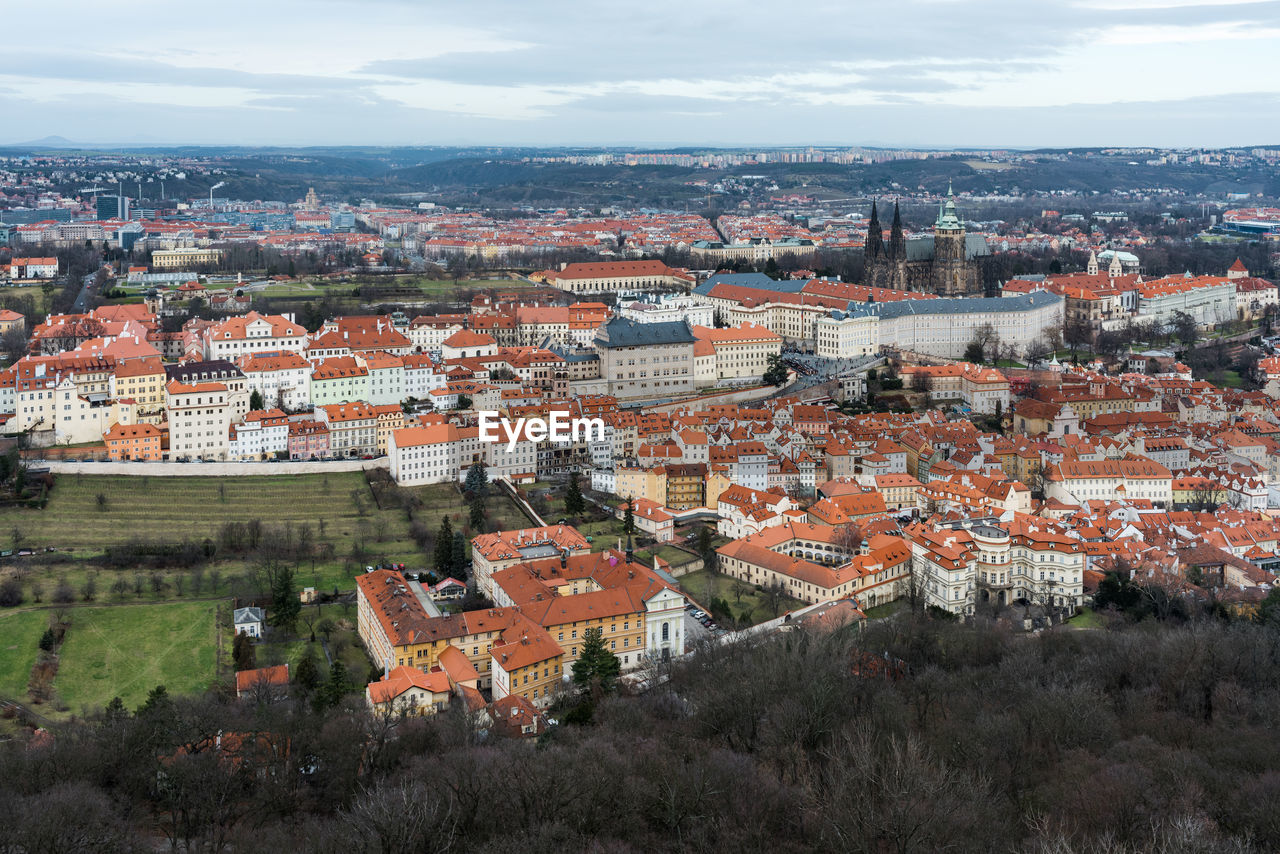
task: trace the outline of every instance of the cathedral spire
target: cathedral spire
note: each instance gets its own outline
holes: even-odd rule
[[[871,259],[878,258],[883,252],[883,231],[878,218],[877,207],[875,200],[873,200],[868,227],[867,237],[864,246],[864,258]]]
[[[956,230],[962,229],[962,225],[958,218],[952,188],[951,181],[949,180],[946,202],[940,208],[939,215],[935,225],[935,229]]]
[[[898,202],[895,199],[894,212],[890,233],[889,248],[889,258],[896,260],[906,258],[906,243],[902,228]]]

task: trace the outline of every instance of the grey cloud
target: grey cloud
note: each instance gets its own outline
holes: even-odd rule
[[[73,117],[60,105],[21,101],[0,95],[0,110],[22,110],[27,132],[81,139],[90,126],[96,140],[110,142],[133,138],[141,128],[154,128],[152,142],[225,144],[564,145],[834,145],[1064,147],[1094,145],[1232,145],[1280,139],[1280,95],[1265,93],[1169,101],[1031,108],[968,109],[944,105],[891,104],[868,107],[807,107],[788,105],[768,109],[718,102],[714,111],[704,111],[694,99],[618,100],[622,110],[604,111],[593,101],[561,107],[553,123],[519,123],[406,109],[353,97],[335,99],[322,111],[253,111],[130,104],[110,98],[79,104]],[[1240,116],[1253,116],[1248,139],[1241,139]],[[602,122],[602,112],[619,119]]]
[[[270,74],[212,68],[182,67],[156,60],[120,58],[116,57],[57,54],[33,55],[29,52],[0,52],[0,74],[55,80],[131,83],[155,83],[204,87],[233,87],[264,91],[322,91],[364,87],[364,82],[336,76]]]

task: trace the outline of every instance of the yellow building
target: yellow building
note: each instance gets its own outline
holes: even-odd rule
[[[706,485],[707,465],[699,463],[686,464],[669,464],[664,467],[666,482],[666,494],[659,503],[676,510],[683,510],[707,505]]]
[[[890,511],[896,511],[904,508],[913,510],[918,504],[917,496],[923,484],[909,474],[899,473],[889,473],[874,476],[876,488],[883,498],[886,508]]]
[[[662,468],[647,469],[630,466],[619,466],[616,471],[615,494],[625,498],[638,499],[643,498],[661,505],[666,504],[667,496],[666,474]]]
[[[541,630],[504,634],[503,642],[492,649],[492,695],[495,701],[510,695],[519,695],[539,706],[546,706],[563,679],[565,658],[563,649]]]
[[[222,250],[218,249],[192,248],[182,248],[169,250],[155,250],[152,254],[151,264],[156,270],[191,268],[211,265],[219,263],[222,257]]]
[[[398,404],[385,404],[372,407],[377,416],[376,431],[376,448],[378,455],[386,455],[388,451],[388,439],[392,432],[407,427],[403,408]]]
[[[1172,481],[1172,502],[1175,507],[1185,507],[1207,503],[1221,505],[1228,502],[1228,491],[1223,485],[1204,477],[1176,477]],[[1201,507],[1196,507],[1193,509],[1208,509]]]
[[[131,399],[135,402],[140,421],[158,423],[164,421],[166,374],[161,359],[157,356],[129,360],[117,363],[109,380],[108,394],[114,400]]]

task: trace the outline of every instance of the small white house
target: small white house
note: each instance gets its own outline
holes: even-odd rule
[[[254,607],[245,607],[234,610],[233,617],[235,634],[243,633],[252,638],[261,638],[262,634],[265,614],[262,609]]]
[[[435,601],[455,599],[461,599],[466,595],[467,587],[465,583],[451,577],[429,587],[429,597]]]

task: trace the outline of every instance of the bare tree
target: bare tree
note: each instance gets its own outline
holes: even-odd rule
[[[431,786],[416,780],[383,782],[361,794],[343,815],[344,820],[366,847],[384,854],[416,854],[420,852],[446,852],[455,845],[460,819],[448,788]]]

